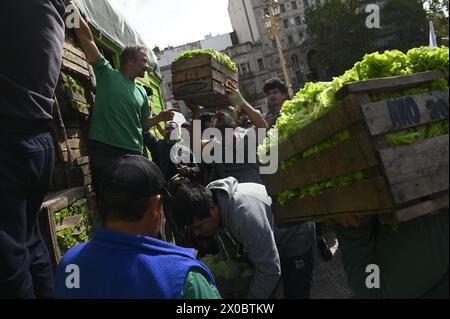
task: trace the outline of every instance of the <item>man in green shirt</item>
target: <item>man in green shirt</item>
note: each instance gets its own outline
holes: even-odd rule
[[[150,116],[150,108],[144,87],[134,82],[137,77],[144,77],[148,66],[147,49],[142,46],[131,46],[124,49],[120,58],[121,67],[120,71],[114,69],[110,64],[100,53],[88,25],[77,11],[80,21],[80,27],[74,30],[86,55],[88,62],[92,64],[97,83],[96,98],[91,124],[89,137],[90,141],[89,149],[90,163],[94,189],[99,193],[99,179],[105,167],[110,161],[127,154],[143,155],[143,132],[147,131],[152,126],[162,121],[167,121],[173,118],[173,110],[167,110],[152,118]]]

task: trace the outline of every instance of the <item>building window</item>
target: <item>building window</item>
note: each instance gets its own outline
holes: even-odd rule
[[[280,59],[278,58],[277,57],[274,61],[274,66],[279,66],[280,64]]]
[[[294,54],[295,55],[292,55],[291,59],[293,64],[296,65],[300,64],[299,63],[299,60],[298,55]]]
[[[303,33],[299,33],[299,38],[301,43],[304,39],[304,34]]]
[[[264,8],[263,14],[265,15],[263,16],[269,16],[269,12],[268,8]]]
[[[281,13],[285,13],[286,11],[285,5],[283,3],[282,5],[281,3],[280,8]]]
[[[297,73],[296,71],[296,76],[297,82],[298,84],[302,84],[303,82],[303,73],[302,71],[298,71]]]
[[[260,71],[264,71],[265,69],[265,67],[263,59],[258,59],[257,62],[258,62],[258,66]]]
[[[302,23],[301,18],[302,17],[299,16],[295,17],[295,24],[297,25],[301,25]]]
[[[304,6],[306,8],[310,7],[309,6],[309,1],[307,0],[303,0]]]
[[[276,41],[274,40],[272,40],[272,44],[273,48],[275,48],[276,50],[277,46]]]
[[[283,22],[285,29],[288,29],[289,27],[289,21],[290,20],[287,19],[283,20]]]
[[[288,44],[290,45],[294,44],[293,36],[291,35],[289,35],[288,38]]]
[[[241,64],[240,67],[240,69],[242,74],[246,74],[248,70],[247,68],[247,64],[243,63],[245,64]]]
[[[292,10],[297,10],[298,8],[297,9],[297,5],[296,1],[292,1],[291,4]]]

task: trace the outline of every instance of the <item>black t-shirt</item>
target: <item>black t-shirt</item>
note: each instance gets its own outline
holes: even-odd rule
[[[45,128],[52,119],[53,95],[59,77],[64,39],[65,29],[63,17],[65,9],[64,0],[2,0],[0,6],[0,105],[0,132],[32,132]]]

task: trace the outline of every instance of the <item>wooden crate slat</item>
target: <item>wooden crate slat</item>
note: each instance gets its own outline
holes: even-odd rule
[[[397,204],[404,203],[414,199],[423,197],[448,189],[449,177],[448,179],[449,167],[449,134],[420,141],[410,145],[406,145],[380,150],[380,154],[391,189],[394,200]]]
[[[76,187],[49,194],[44,200],[43,205],[42,203],[42,208],[47,210],[48,212],[52,214],[70,205],[76,201],[85,197],[85,187]]]
[[[401,97],[394,99],[390,99],[379,102],[361,105],[361,107],[367,122],[370,131],[372,135],[377,135],[390,132],[425,124],[449,118],[449,95],[448,90],[444,92],[438,91],[412,96]]]
[[[67,87],[65,88],[69,99],[70,99],[81,102],[86,103],[87,103],[87,101],[84,95],[83,95],[69,87]]]
[[[238,79],[237,73],[230,70],[208,55],[204,56],[200,56],[185,60],[177,61],[172,63],[172,71],[173,93],[176,100],[183,100],[207,107],[213,107],[228,106],[229,102],[225,92],[224,84],[229,80],[236,84]]]
[[[277,203],[273,203],[273,211],[277,221],[289,220],[324,215],[328,215],[350,213],[357,213],[373,211],[388,210],[393,208],[390,196],[383,177],[366,180],[344,187],[329,190],[316,197],[296,198],[289,201],[283,206]]]
[[[187,70],[198,68],[203,66],[207,66],[220,71],[232,79],[238,82],[238,76],[236,72],[234,72],[223,65],[210,56],[205,54],[204,56],[200,56],[188,59],[177,61],[172,63],[172,74]]]
[[[68,60],[78,65],[83,68],[88,69],[89,64],[87,63],[85,59],[82,58],[67,50],[64,50],[63,53],[63,57]]]
[[[437,198],[431,199],[417,204],[397,211],[394,213],[396,218],[396,222],[403,222],[411,220],[418,217],[423,216],[427,214],[432,213],[449,206],[449,195],[447,194]]]
[[[223,106],[228,106],[229,104],[229,100],[227,96],[223,94],[219,94],[209,92],[203,93],[202,93],[194,95],[190,95],[188,100],[195,104],[205,106],[203,107],[211,108],[215,108]],[[178,99],[183,99],[183,97],[178,97]]]
[[[209,77],[211,76],[213,70],[212,70],[210,66],[206,65],[198,68],[191,69],[175,72],[177,73],[172,74],[172,80],[173,84],[177,84],[181,82]]]
[[[336,92],[335,97],[338,99],[343,99],[348,95],[362,92],[395,91],[416,86],[430,82],[439,78],[446,77],[442,71],[428,71],[410,75],[406,75],[393,77],[376,79],[356,82],[352,83],[346,85]]]
[[[203,78],[205,79],[199,79],[191,81],[174,84],[173,89],[174,87],[174,95],[177,100],[180,97],[188,96],[196,94],[198,94],[212,90],[213,86],[212,85],[212,79],[208,78]]]
[[[360,109],[356,107],[352,97],[348,97],[341,103],[343,104],[337,106],[293,135],[286,141],[279,145],[279,162],[284,161],[300,153],[330,137],[335,134],[344,130],[353,124],[362,119],[362,113]]]
[[[64,58],[63,57],[62,63],[63,67],[65,67],[69,69],[77,72],[87,77],[91,77],[90,76],[89,70],[82,67]]]
[[[64,218],[62,222],[58,223],[55,223],[56,227],[56,231],[58,231],[62,230],[66,228],[75,226],[79,224],[83,216],[82,214],[78,214],[78,215],[71,216]]]
[[[350,173],[367,169],[378,165],[379,163],[369,137],[368,133],[361,133],[345,141],[302,160],[290,167],[285,171],[270,175],[265,178],[265,184],[270,195],[278,194],[284,190],[293,189],[341,176]]]
[[[173,74],[180,71],[187,70],[199,67],[206,65],[211,65],[211,60],[213,60],[211,56],[207,55],[203,56],[201,56],[189,59],[186,59],[173,62],[171,67],[172,69],[172,74]]]
[[[300,217],[288,219],[279,220],[275,219],[276,225],[281,228],[289,227],[295,224],[301,223],[307,221],[324,222],[329,221],[333,221],[346,215],[338,212],[338,214],[326,214],[318,216],[314,216]],[[391,209],[386,210],[371,211],[361,212],[353,212],[348,215],[355,216],[353,215],[361,216],[370,215],[374,215],[376,214],[379,218],[384,216],[393,214]],[[392,224],[397,222],[392,221],[386,224]]]
[[[214,91],[225,96],[226,96],[225,88],[224,83],[225,82],[219,82],[215,80],[213,80],[213,87]]]
[[[71,43],[66,41],[64,44],[64,49],[68,50],[69,51],[79,57],[85,60],[86,58],[85,54],[81,49],[76,47]]]
[[[56,268],[62,257],[62,255],[58,243],[56,239],[56,226],[53,217],[53,213],[49,211],[48,207],[43,207],[40,213],[39,218],[39,224],[42,237],[49,251],[50,260],[51,260],[53,271],[56,271]]]

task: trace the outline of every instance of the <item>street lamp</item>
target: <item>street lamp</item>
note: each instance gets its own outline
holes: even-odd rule
[[[281,20],[280,16],[281,10],[278,0],[265,0],[265,3],[268,9],[269,15],[265,15],[262,22],[264,26],[268,33],[269,37],[273,40],[275,40],[285,80],[285,83],[288,89],[289,98],[293,98],[293,92],[290,80],[288,71],[286,66],[286,62],[280,40],[279,36],[280,24]]]

